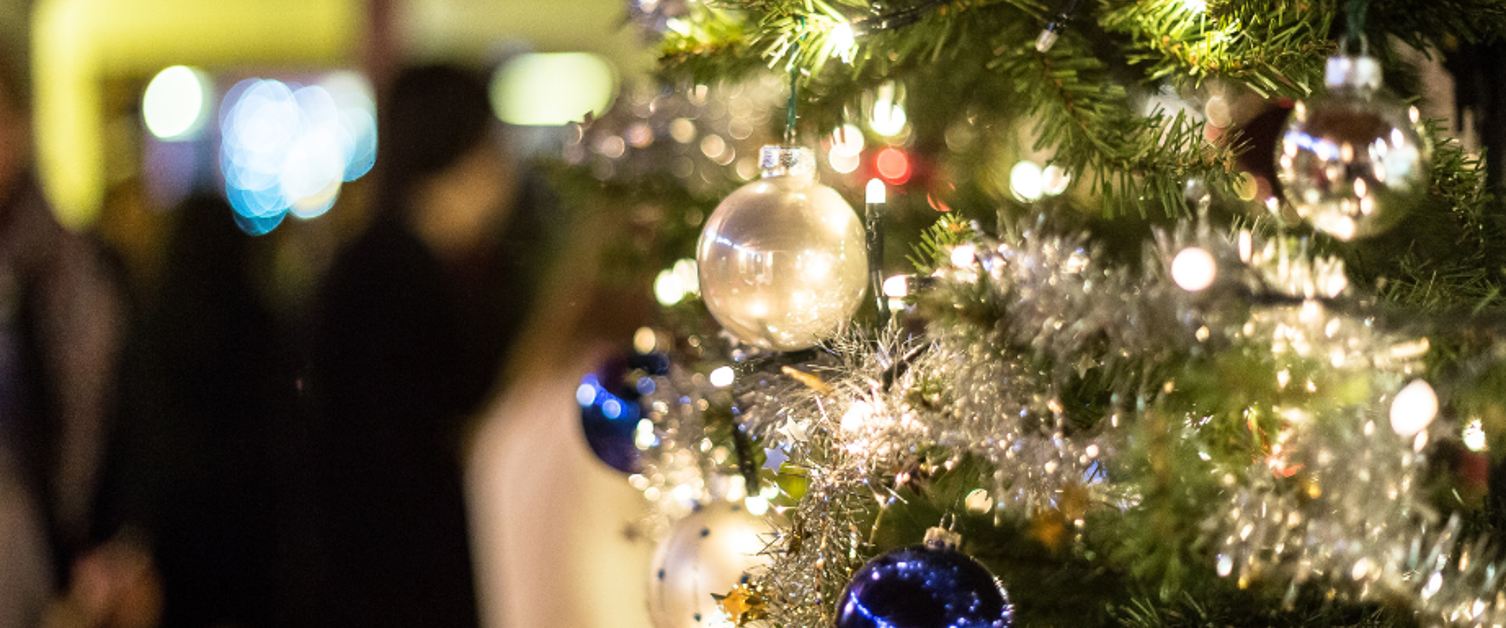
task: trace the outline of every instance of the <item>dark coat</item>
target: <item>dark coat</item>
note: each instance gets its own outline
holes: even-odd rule
[[[506,230],[487,249],[461,267],[446,267],[398,218],[380,218],[336,260],[320,292],[312,332],[312,390],[320,415],[314,446],[325,474],[320,479],[324,546],[327,626],[473,626],[478,623],[461,471],[460,446],[470,418],[481,410],[498,378],[513,339],[528,310],[537,273],[542,205],[537,188],[527,186]]]

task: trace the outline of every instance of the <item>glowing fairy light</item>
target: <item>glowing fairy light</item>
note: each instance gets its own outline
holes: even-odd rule
[[[1217,276],[1217,267],[1213,256],[1206,250],[1196,247],[1187,247],[1178,253],[1173,260],[1171,267],[1172,278],[1177,285],[1190,292],[1197,292],[1206,289],[1212,285]]]
[[[833,131],[831,138],[831,147],[830,151],[834,154],[839,154],[855,156],[860,154],[865,146],[865,141],[862,131],[856,125],[846,124]]]
[[[1014,165],[1010,172],[1010,188],[1017,198],[1028,202],[1038,200],[1043,194],[1045,190],[1045,184],[1042,169],[1033,162],[1026,160]]]
[[[902,134],[908,122],[906,113],[902,105],[898,102],[897,89],[894,83],[887,83],[877,88],[869,122],[869,127],[874,133],[886,137],[894,137]]]
[[[648,354],[653,352],[657,347],[658,341],[657,334],[654,329],[645,326],[637,329],[633,336],[633,345],[636,352],[640,354]]]
[[[677,304],[686,296],[687,292],[680,277],[671,269],[665,269],[658,274],[654,282],[653,288],[656,299],[660,304],[667,307]]]
[[[1418,379],[1408,384],[1397,393],[1390,408],[1390,420],[1393,430],[1400,436],[1410,438],[1427,428],[1435,418],[1439,409],[1438,399],[1432,387],[1426,381]]]
[[[888,278],[883,282],[882,287],[885,296],[897,299],[902,299],[909,296],[909,284],[907,275],[895,275]]]
[[[1486,451],[1488,448],[1487,437],[1484,431],[1481,419],[1472,419],[1465,427],[1462,432],[1462,442],[1469,450],[1477,452]]]
[[[710,383],[714,386],[720,388],[731,386],[735,379],[735,374],[733,370],[730,366],[722,366],[713,370],[708,377]]]
[[[886,203],[887,190],[882,180],[875,178],[869,180],[865,187],[865,204],[882,204]]]
[[[854,31],[850,23],[846,22],[839,22],[830,33],[830,47],[832,56],[842,58],[844,62],[851,63],[856,49],[856,39]]]

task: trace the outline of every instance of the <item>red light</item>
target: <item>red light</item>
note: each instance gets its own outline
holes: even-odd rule
[[[902,184],[910,178],[910,165],[908,157],[901,149],[890,147],[879,152],[875,159],[875,167],[880,178],[891,184]]]

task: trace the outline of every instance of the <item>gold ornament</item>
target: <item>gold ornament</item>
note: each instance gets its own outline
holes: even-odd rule
[[[723,595],[712,594],[718,605],[728,616],[734,624],[740,628],[746,625],[750,621],[767,618],[767,601],[756,584],[740,584],[727,594]]]

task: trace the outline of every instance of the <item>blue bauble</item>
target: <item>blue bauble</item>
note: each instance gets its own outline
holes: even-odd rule
[[[639,401],[642,396],[653,392],[655,384],[652,376],[668,374],[669,358],[663,353],[641,354],[635,352],[628,355],[616,356],[607,360],[592,372],[583,376],[576,392],[576,398],[581,407],[582,426],[586,442],[594,454],[609,466],[626,473],[634,473],[640,469],[639,450],[635,442],[635,431],[643,414]]]
[[[896,549],[874,558],[858,570],[839,598],[835,626],[839,628],[1012,628],[1013,611],[1002,585],[986,568],[968,556],[951,549],[941,549],[919,545]]]

